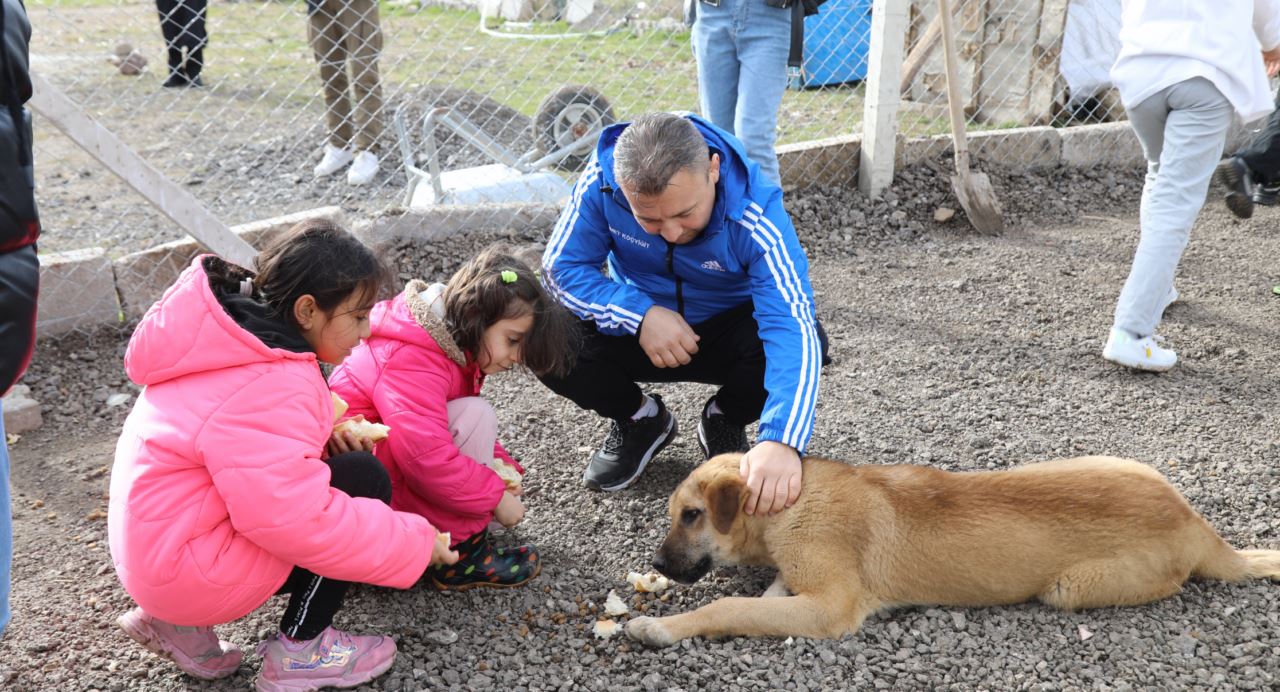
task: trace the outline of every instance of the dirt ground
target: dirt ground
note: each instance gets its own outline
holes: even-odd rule
[[[949,197],[944,176],[924,168],[906,172],[886,201],[874,204],[845,189],[797,193],[789,203],[811,258],[818,312],[831,338],[835,362],[825,370],[811,453],[862,464],[923,463],[951,470],[982,470],[1091,452],[1139,458],[1164,473],[1233,545],[1279,549],[1280,448],[1275,319],[1280,301],[1269,289],[1280,276],[1275,210],[1240,223],[1215,203],[1203,214],[1178,275],[1181,301],[1170,307],[1160,331],[1183,360],[1167,375],[1140,374],[1118,369],[1098,356],[1136,240],[1137,175],[1133,171],[997,176],[1015,227],[998,239],[972,236],[960,220],[939,227],[929,219]],[[857,633],[839,640],[693,640],[665,650],[646,650],[623,638],[597,641],[589,630],[609,590],[630,595],[624,574],[644,570],[668,525],[664,498],[701,457],[691,435],[707,386],[657,385],[687,433],[659,457],[633,489],[612,495],[582,490],[580,472],[606,426],[522,375],[492,378],[486,392],[499,409],[504,442],[529,466],[527,520],[503,541],[533,541],[544,556],[545,570],[529,587],[444,595],[421,585],[405,591],[357,587],[335,624],[344,629],[395,635],[401,652],[393,670],[365,689],[387,690],[1088,689],[1276,689],[1280,684],[1280,588],[1271,583],[1190,583],[1180,595],[1143,607],[1062,613],[1037,604],[985,609],[909,608],[876,615]],[[124,340],[114,333],[43,344],[27,381],[46,409],[47,424],[13,444],[16,548],[13,622],[0,645],[0,686],[16,690],[229,690],[250,687],[259,662],[251,647],[273,630],[284,606],[280,598],[219,632],[250,652],[239,674],[214,684],[194,680],[129,641],[112,622],[131,605],[110,567],[103,512],[115,436],[131,402],[111,407],[112,394],[134,394],[120,369]],[[698,584],[631,601],[633,613],[675,613],[726,595],[759,595],[772,577],[762,569],[718,569]],[[401,274],[437,278],[493,236],[399,249]],[[537,244],[539,235],[510,235],[504,239]]]

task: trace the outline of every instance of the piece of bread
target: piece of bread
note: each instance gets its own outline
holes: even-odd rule
[[[333,404],[334,412],[333,422],[336,423],[340,422],[350,406],[340,397],[335,393],[331,392],[331,396]]]
[[[616,635],[622,628],[618,623],[610,619],[598,620],[593,627],[593,634],[598,639],[609,639]]]
[[[666,577],[656,572],[642,575],[636,572],[629,572],[626,579],[638,593],[660,593],[671,587],[671,581]]]
[[[340,422],[334,426],[334,432],[350,432],[358,438],[367,439],[375,443],[385,440],[388,436],[390,430],[389,426],[367,421],[362,418],[350,418]]]
[[[522,477],[519,471],[513,466],[508,464],[499,458],[494,458],[489,461],[489,467],[497,473],[500,478],[504,481],[508,490],[515,490],[521,487],[522,483]]]

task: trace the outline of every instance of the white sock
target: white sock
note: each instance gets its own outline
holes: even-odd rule
[[[707,408],[706,412],[708,416],[718,415],[722,415],[723,413],[719,406],[717,401],[713,399],[711,403]]]
[[[645,394],[644,401],[637,411],[630,417],[633,421],[657,415],[659,409],[656,401]]]

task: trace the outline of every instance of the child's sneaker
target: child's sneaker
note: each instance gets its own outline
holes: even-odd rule
[[[1119,328],[1112,328],[1103,352],[1103,357],[1107,360],[1135,369],[1157,372],[1170,370],[1177,363],[1177,354],[1172,350],[1163,348],[1158,345],[1154,335],[1138,338]]]
[[[531,545],[503,548],[494,546],[487,529],[452,547],[459,553],[459,559],[454,565],[434,565],[428,571],[431,581],[438,590],[466,590],[477,586],[496,587],[512,587],[521,585],[535,578],[540,571],[540,562],[536,549]]]
[[[261,692],[307,692],[327,687],[350,688],[367,683],[390,669],[396,657],[396,644],[390,637],[379,635],[353,635],[328,627],[314,640],[294,643],[277,634],[259,644],[256,651],[263,659],[260,673],[256,681],[256,691]]]
[[[175,663],[184,672],[199,679],[211,680],[226,677],[233,674],[239,668],[244,653],[233,644],[219,640],[211,627],[177,626],[158,620],[138,607],[119,617],[116,622],[127,635],[152,652]]]

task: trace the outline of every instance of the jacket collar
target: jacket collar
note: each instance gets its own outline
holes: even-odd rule
[[[407,284],[404,292],[405,303],[416,323],[430,335],[445,354],[460,367],[466,367],[467,361],[464,353],[454,340],[448,328],[444,310],[443,295],[445,285],[438,283],[429,285],[424,281],[414,279]]]

